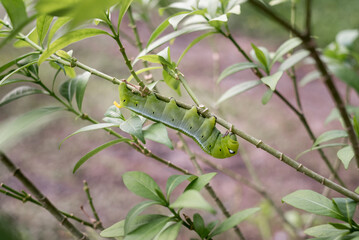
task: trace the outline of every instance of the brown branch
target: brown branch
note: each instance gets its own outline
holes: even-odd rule
[[[22,172],[3,152],[0,152],[0,160],[17,179],[29,190],[42,205],[52,216],[56,218],[58,222],[59,222],[74,236],[78,239],[83,240],[89,240],[87,236],[85,235],[72,224],[50,201]]]

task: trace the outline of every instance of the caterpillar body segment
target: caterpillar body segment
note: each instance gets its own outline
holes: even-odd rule
[[[122,82],[119,87],[120,103],[117,107],[125,107],[138,114],[153,121],[162,123],[169,127],[177,130],[187,135],[195,140],[205,152],[217,158],[225,158],[233,156],[237,153],[239,144],[238,143],[235,135],[231,133],[222,135],[220,131],[215,127],[216,121],[215,117],[206,118],[199,114],[195,106],[188,110],[178,106],[173,98],[168,103],[159,99],[153,94],[144,97],[137,93],[135,93],[128,89],[126,83]]]

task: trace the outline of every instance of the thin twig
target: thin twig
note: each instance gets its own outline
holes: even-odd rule
[[[90,195],[90,190],[88,184],[86,180],[83,181],[84,186],[84,190],[88,199],[89,204],[91,208],[91,209],[96,221],[93,224],[95,229],[99,228],[103,228],[103,227],[102,223],[94,206],[91,194]]]
[[[306,6],[306,13],[305,22],[306,36],[311,36],[311,30],[312,8],[312,0],[306,0],[305,4]]]
[[[0,160],[17,179],[33,194],[46,210],[58,220],[72,235],[81,240],[88,240],[88,237],[85,235],[70,222],[52,203],[37,187],[33,184],[11,160],[2,152],[0,152]]]

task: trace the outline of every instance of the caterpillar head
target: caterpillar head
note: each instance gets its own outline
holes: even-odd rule
[[[211,152],[211,155],[217,158],[227,158],[233,156],[237,153],[239,145],[238,141],[237,140],[236,135],[235,135],[231,133],[229,134],[224,136],[217,139],[216,143],[214,147]]]

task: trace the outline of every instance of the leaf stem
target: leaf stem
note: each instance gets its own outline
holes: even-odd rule
[[[94,206],[91,194],[90,195],[90,190],[88,184],[86,180],[83,181],[84,186],[84,190],[88,199],[89,204],[91,208],[91,209],[96,221],[93,224],[95,229],[99,228],[103,229],[103,227],[102,223]]]

